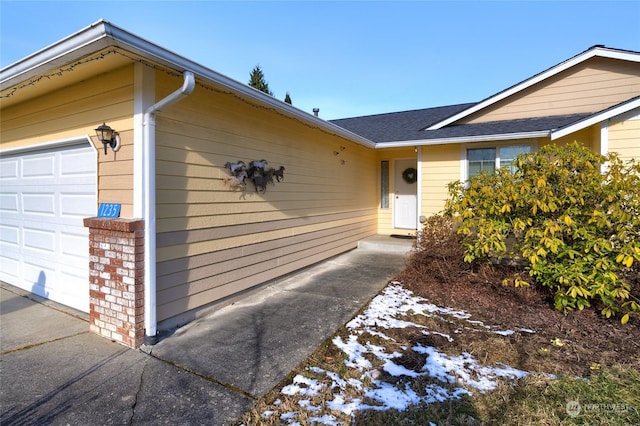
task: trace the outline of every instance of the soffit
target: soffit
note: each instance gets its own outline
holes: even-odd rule
[[[78,59],[71,63],[53,67],[3,88],[0,92],[0,101],[3,109],[11,106],[43,95],[55,91],[60,90],[101,74],[107,73],[130,63],[137,58],[128,53],[124,54],[118,49],[111,47]]]

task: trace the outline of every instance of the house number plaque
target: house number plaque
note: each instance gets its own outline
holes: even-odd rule
[[[98,217],[115,218],[119,217],[121,208],[121,204],[109,203],[100,203],[98,210]]]

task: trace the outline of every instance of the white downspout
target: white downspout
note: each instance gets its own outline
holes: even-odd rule
[[[423,176],[423,165],[422,161],[423,151],[422,146],[416,146],[417,156],[417,191],[416,222],[416,226],[417,234],[419,234],[421,230],[422,221],[421,220],[421,214],[423,210],[422,201],[422,190],[423,184],[422,180]]]
[[[157,335],[156,304],[156,207],[155,134],[155,112],[174,103],[191,94],[195,86],[195,78],[193,73],[185,70],[183,86],[150,107],[144,112],[143,121],[143,148],[144,152],[143,163],[143,189],[144,195],[143,216],[145,221],[144,246],[144,281],[145,285],[144,298],[144,308],[145,344],[154,345],[158,340]]]

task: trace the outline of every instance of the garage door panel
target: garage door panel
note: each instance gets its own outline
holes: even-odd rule
[[[50,230],[55,227],[58,231],[63,233],[68,232],[75,234],[79,234],[85,231],[87,236],[89,231],[85,229],[82,224],[82,218],[73,216],[65,217],[56,217],[43,223],[43,215],[19,215],[15,214],[11,215],[7,215],[3,214],[1,218],[2,225],[7,226],[34,229],[41,229]],[[90,216],[94,216],[95,214],[89,215]]]
[[[82,265],[87,260],[86,256],[88,252],[88,240],[86,234],[72,235],[66,233],[61,236],[60,250],[62,255],[66,256],[69,261],[73,258],[80,259]]]
[[[10,225],[0,225],[0,241],[5,245],[18,247],[19,241],[19,227]]]
[[[33,264],[25,262],[23,265],[23,276],[28,287],[30,287],[25,289],[28,290],[43,297],[50,298],[56,301],[56,297],[51,297],[51,290],[55,288],[56,278],[56,272],[55,268],[48,268],[41,265]]]
[[[39,258],[26,257],[23,262],[23,275],[25,280],[32,285],[37,282],[43,282],[47,281],[43,277],[49,278],[50,285],[53,285],[54,280],[52,280],[56,274],[56,263],[51,261],[45,262],[41,262]]]
[[[24,158],[22,164],[22,178],[27,181],[33,178],[38,178],[47,177],[54,178],[55,174],[55,163],[56,159],[54,153],[48,153],[44,154],[39,154],[31,156],[28,158]]]
[[[20,246],[14,245],[4,245],[3,243],[3,248],[1,252],[0,251],[0,256],[8,261],[14,261],[19,262],[21,258],[21,251]],[[4,272],[4,269],[1,271]]]
[[[7,257],[12,253],[5,253],[4,250],[0,256],[0,269],[4,275],[10,277],[14,280],[19,279],[20,275],[20,263],[18,259],[16,258]]]
[[[78,264],[74,265],[70,265],[60,272],[62,277],[72,278],[76,278],[75,282],[88,282],[89,278],[86,274],[87,265],[83,262],[78,262],[76,258],[72,259]],[[88,296],[88,290],[87,293]]]
[[[94,177],[82,175],[69,175],[58,178],[57,182],[62,188],[66,187],[71,188],[78,186],[86,185],[90,186],[96,184],[96,180]]]
[[[95,215],[96,211],[95,193],[76,193],[72,194],[66,193],[62,193],[60,196],[60,211],[62,216],[83,218]]]
[[[52,300],[60,300],[73,298],[76,302],[76,305],[80,306],[89,305],[89,293],[87,289],[82,290],[85,286],[68,287],[64,288],[58,287],[51,287],[45,284],[46,297]],[[64,277],[60,277],[59,280],[66,280],[72,282],[77,282],[77,277],[71,276]]]
[[[23,193],[21,198],[22,204],[22,212],[26,214],[33,214],[55,216],[56,211],[55,206],[55,195],[46,193]]]
[[[97,159],[95,150],[88,143],[40,151],[30,151],[0,157],[0,279],[27,290],[83,311],[88,312],[89,258],[88,230],[83,226],[83,218],[95,215],[97,206],[96,190],[97,186]]]
[[[61,167],[60,173],[60,177],[71,176],[75,177],[80,176],[95,177],[95,169],[92,164],[95,160],[94,152],[75,152],[77,153],[68,154],[61,157],[60,163]]]
[[[2,185],[14,182],[18,179],[18,174],[19,166],[18,168],[19,160],[17,159],[8,159],[0,164],[0,184]]]
[[[56,232],[44,229],[28,228],[23,228],[23,244],[25,248],[39,252],[43,252],[46,254],[55,254],[56,250]]]
[[[0,194],[0,212],[3,214],[10,214],[12,213],[17,214],[19,210],[18,199],[18,194],[15,192],[11,193],[7,193],[3,192],[4,193]],[[3,191],[6,189],[3,186]]]

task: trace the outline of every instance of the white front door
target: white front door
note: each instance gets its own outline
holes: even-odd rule
[[[417,164],[416,160],[411,159],[407,160],[395,160],[394,187],[394,208],[393,212],[394,220],[394,228],[407,229],[417,229]]]
[[[85,312],[89,311],[89,250],[88,231],[83,225],[83,217],[96,216],[96,151],[85,140],[81,144],[56,148],[3,155],[0,159],[0,279],[25,290]]]

